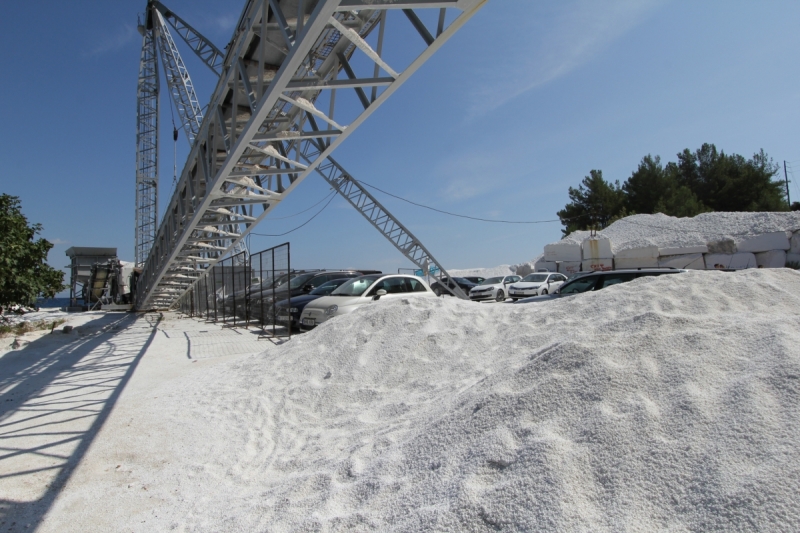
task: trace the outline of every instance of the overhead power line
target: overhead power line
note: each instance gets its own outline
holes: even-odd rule
[[[360,183],[389,196],[413,205],[433,211],[451,216],[484,222],[494,223],[515,224],[536,224],[557,222],[561,222],[561,219],[544,220],[534,221],[512,221],[504,220],[488,219],[466,215],[449,212],[412,201],[381,189],[362,180],[359,180]],[[355,179],[351,177],[350,179]]]
[[[287,235],[303,227],[309,223],[327,208],[335,196],[335,191],[331,191],[330,198],[326,204],[316,213],[304,223],[286,232],[278,234],[266,234],[251,232],[252,236],[253,235],[272,237],[278,237]]]

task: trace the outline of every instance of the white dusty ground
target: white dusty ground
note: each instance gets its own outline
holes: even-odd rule
[[[734,272],[696,272],[638,280],[593,293],[540,304],[478,304],[449,298],[397,300],[363,308],[280,345],[170,314],[154,327],[155,317],[96,316],[73,337],[50,335],[0,359],[0,531],[86,531],[798,531],[800,521],[800,272],[777,269]]]

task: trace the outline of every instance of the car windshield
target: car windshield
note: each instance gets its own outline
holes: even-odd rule
[[[547,278],[547,274],[530,274],[526,276],[520,281],[525,282],[545,282]]]
[[[327,282],[313,290],[308,294],[313,295],[322,295],[320,296],[328,295],[339,286],[348,281],[345,277],[344,279],[340,279],[334,280]]]
[[[562,294],[570,294],[581,293],[593,290],[598,278],[595,276],[588,276],[586,277],[578,278],[562,285],[559,292]]]
[[[352,279],[341,285],[330,294],[332,296],[360,296],[377,280],[382,276],[380,275],[368,275]]]
[[[289,273],[280,276],[270,285],[267,287],[271,288],[275,288],[278,290],[287,290],[288,282],[298,276],[300,274],[294,273]]]
[[[296,289],[301,287],[304,285],[311,279],[317,275],[317,273],[305,273],[307,274],[302,274],[295,277],[290,281],[289,286],[290,289]]]
[[[495,277],[484,280],[481,284],[485,285],[489,285],[502,283],[504,278],[502,277]]]

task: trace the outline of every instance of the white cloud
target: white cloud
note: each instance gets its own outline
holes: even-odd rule
[[[238,20],[238,15],[232,13],[224,15],[219,16],[213,21],[219,30],[228,32],[232,32],[235,25]]]
[[[113,52],[127,47],[136,40],[141,38],[136,26],[131,24],[126,24],[113,33],[100,36],[95,47],[88,51],[85,55],[92,56],[97,56]]]
[[[469,95],[469,116],[478,116],[497,108],[530,90],[546,84],[563,76],[588,62],[617,39],[646,19],[664,0],[614,0],[599,2],[595,0],[572,0],[559,3],[555,8],[533,2],[521,4],[519,16],[520,20],[525,20],[524,31],[520,31],[520,26],[497,38],[504,49],[503,55],[492,60],[491,69],[483,61],[483,70],[476,76],[477,82],[474,89]]]
[[[499,164],[496,155],[478,151],[466,154],[462,153],[448,157],[437,165],[433,175],[437,181],[446,183],[445,188],[439,195],[449,200],[456,201],[468,199],[479,195],[493,188],[506,181],[506,175],[498,173]]]

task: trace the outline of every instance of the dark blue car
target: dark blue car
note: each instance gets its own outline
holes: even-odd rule
[[[308,303],[321,297],[329,295],[335,289],[344,283],[350,280],[350,278],[343,278],[326,282],[313,290],[307,294],[296,296],[277,302],[276,307],[276,319],[279,324],[283,324],[293,328],[298,327],[300,316],[304,308]]]

